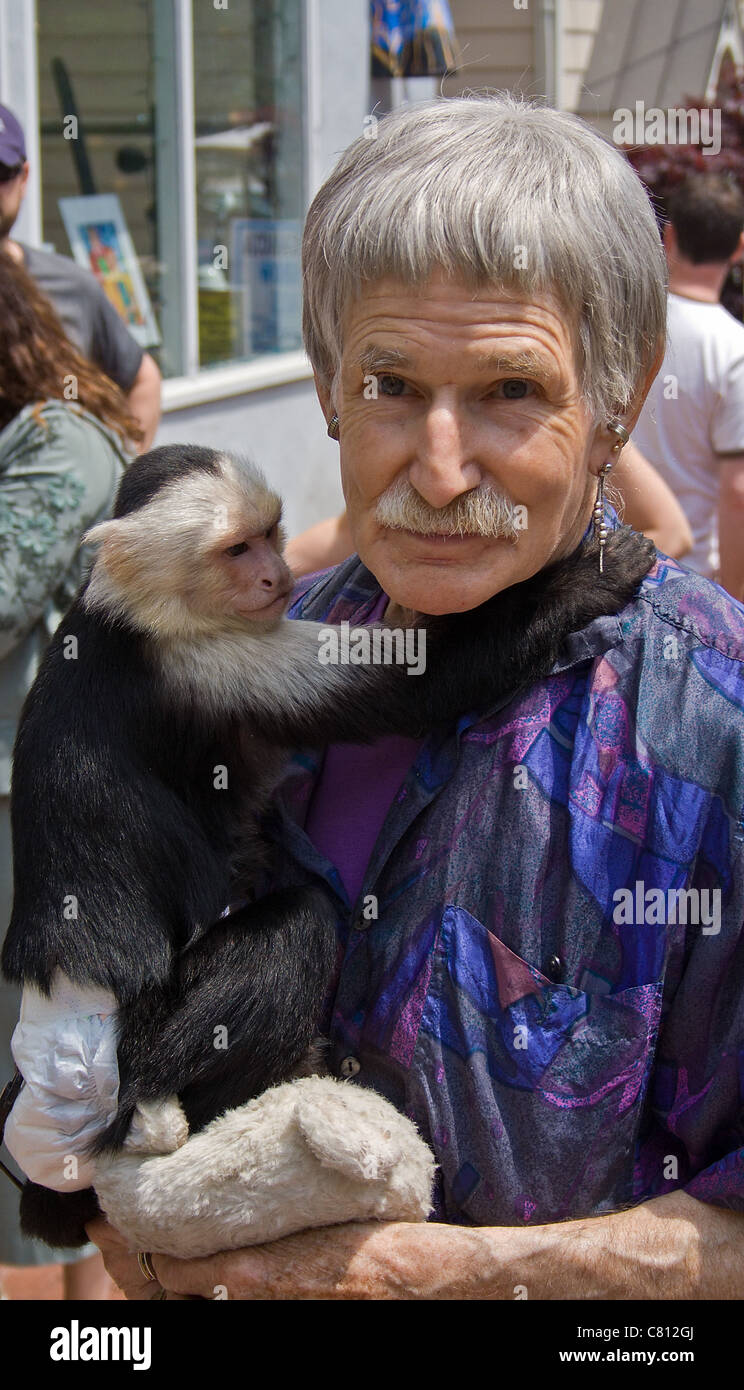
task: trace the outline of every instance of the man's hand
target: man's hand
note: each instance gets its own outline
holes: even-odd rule
[[[423,1223],[351,1223],[301,1232],[271,1243],[194,1260],[154,1255],[153,1268],[169,1296],[255,1300],[509,1300],[526,1296],[530,1299],[744,1299],[744,1214],[697,1201],[679,1191],[610,1215],[533,1227],[468,1227]],[[88,1226],[89,1237],[101,1248],[108,1272],[130,1298],[149,1298],[155,1286],[146,1284],[126,1241],[103,1220]]]
[[[130,1242],[102,1217],[89,1223],[86,1228],[89,1239],[95,1243],[101,1251],[107,1273],[130,1301],[162,1299],[164,1289],[160,1283],[146,1280],[139,1266],[136,1253],[131,1253]],[[168,1301],[177,1301],[179,1296],[168,1293]]]

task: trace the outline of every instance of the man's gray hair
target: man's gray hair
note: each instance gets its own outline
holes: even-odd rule
[[[666,264],[653,211],[642,184],[622,154],[580,118],[504,94],[437,100],[394,111],[348,147],[310,206],[303,239],[304,308],[303,329],[306,350],[322,382],[332,388],[341,358],[343,317],[364,283],[391,276],[411,285],[422,285],[438,266],[475,289],[496,283],[525,296],[550,293],[562,304],[575,327],[578,368],[583,396],[596,418],[625,412],[664,338],[666,315]]]

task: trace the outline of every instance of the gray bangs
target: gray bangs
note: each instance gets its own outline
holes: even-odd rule
[[[332,384],[340,361],[344,317],[365,283],[391,276],[410,286],[421,286],[438,267],[474,289],[496,284],[526,296],[551,293],[565,309],[574,333],[582,394],[595,416],[625,412],[666,333],[666,264],[652,208],[641,182],[620,152],[578,118],[502,94],[429,102],[395,111],[350,145],[310,206],[303,241],[303,332],[307,352],[323,383]]]

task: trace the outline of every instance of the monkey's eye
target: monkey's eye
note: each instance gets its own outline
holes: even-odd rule
[[[225,552],[228,555],[232,557],[238,556],[248,551],[249,547],[246,542],[241,542],[227,548]]]

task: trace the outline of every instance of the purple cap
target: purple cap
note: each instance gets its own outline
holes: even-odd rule
[[[11,168],[26,159],[26,151],[23,131],[20,124],[14,115],[7,107],[0,105],[0,162]]]

